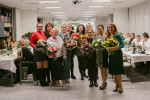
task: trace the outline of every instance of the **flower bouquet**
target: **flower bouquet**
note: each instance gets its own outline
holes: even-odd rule
[[[80,36],[81,42],[82,40],[87,38],[87,35],[80,35]]]
[[[74,33],[71,35],[71,39],[73,39],[77,41],[79,43],[81,43],[80,35],[78,33]]]
[[[93,50],[95,50],[98,54],[99,51],[104,50],[103,41],[104,40],[98,39],[97,39],[93,41],[92,46]]]
[[[56,59],[56,52],[59,50],[58,47],[54,46],[47,46],[45,53],[50,57],[53,57],[55,62]]]
[[[83,43],[82,47],[81,48],[82,53],[90,57],[91,55],[92,57],[93,51],[92,47],[89,47],[91,46],[87,43]]]
[[[35,46],[35,50],[44,52],[44,50],[45,52],[48,45],[46,41],[41,39],[42,40],[39,40]]]
[[[67,47],[65,48],[71,50],[77,47],[77,41],[73,39],[69,40],[67,40],[64,42],[64,46]]]
[[[31,40],[30,39],[33,32],[26,32],[25,35],[21,36],[25,39]]]
[[[103,42],[104,47],[109,50],[111,48],[115,48],[119,46],[119,41],[113,38],[108,38],[107,40]],[[113,51],[109,51],[109,55],[112,55],[113,53]]]

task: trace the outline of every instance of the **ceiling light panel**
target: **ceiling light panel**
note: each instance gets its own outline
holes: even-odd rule
[[[112,1],[110,0],[93,0],[93,2],[98,2],[107,3]]]
[[[103,8],[105,6],[89,6],[89,8]]]
[[[55,0],[51,0],[53,1],[40,1],[41,4],[53,3],[57,3],[59,1]]]

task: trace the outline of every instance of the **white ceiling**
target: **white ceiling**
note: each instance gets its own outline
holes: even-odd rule
[[[28,9],[37,10],[38,14],[38,17],[42,17],[42,18],[46,17],[47,18],[49,17],[54,19],[58,19],[55,15],[57,14],[53,14],[50,12],[63,12],[65,13],[60,15],[65,15],[68,19],[69,20],[77,20],[86,19],[82,17],[85,12],[94,11],[94,12],[91,18],[88,19],[91,19],[96,18],[98,16],[106,16],[113,13],[113,9],[116,8],[128,8],[133,6],[145,0],[111,0],[111,2],[107,3],[93,2],[93,0],[78,0],[82,3],[75,5],[71,2],[75,0],[58,0],[58,2],[57,3],[41,4],[40,5],[40,1],[47,1],[45,0],[0,0],[0,3],[4,4],[11,7],[15,7],[21,9]],[[49,9],[45,8],[48,6],[52,7],[56,6],[60,6],[62,8],[58,9]],[[104,6],[103,8],[90,8],[87,6],[97,6],[95,5]],[[46,0],[49,1],[51,0]]]

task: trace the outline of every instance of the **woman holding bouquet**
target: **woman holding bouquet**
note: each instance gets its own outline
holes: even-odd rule
[[[54,25],[50,22],[47,22],[45,26],[45,31],[44,32],[47,39],[51,37],[51,33],[53,26]],[[49,61],[48,63],[48,72],[46,76],[47,76],[47,83],[50,83],[51,82],[50,79],[50,70],[51,72],[51,77],[53,81],[53,75],[50,65]],[[56,83],[54,82],[52,82],[52,84]]]
[[[122,74],[124,73],[123,68],[123,60],[121,48],[125,47],[124,46],[124,43],[122,38],[120,34],[118,34],[117,28],[115,24],[114,23],[110,23],[107,27],[107,38],[113,38],[119,41],[119,45],[118,47],[110,48],[109,47],[109,51],[115,53],[111,55],[109,55],[109,68],[108,66],[109,70],[109,73],[113,75],[114,75],[114,77],[116,84],[115,90],[113,90],[113,92],[117,92],[119,88],[119,93],[123,93],[122,80]]]
[[[106,81],[107,77],[107,73],[108,61],[108,53],[106,49],[103,50],[98,53],[98,55],[96,55],[96,63],[98,68],[99,66],[101,73],[101,75],[103,83],[102,84],[99,88],[99,90],[102,90],[106,88],[107,86],[107,82]],[[104,33],[104,26],[103,25],[99,25],[97,26],[97,30],[98,34],[97,32],[95,39],[99,39],[104,40],[106,39],[106,35]]]
[[[80,49],[78,48],[76,48],[75,51],[75,55],[77,55],[79,65],[77,66],[79,66],[79,70],[81,75],[81,80],[84,80],[84,77],[88,78],[88,77],[85,72],[86,71],[85,66],[85,58],[82,53]],[[79,35],[84,35],[85,33],[85,28],[81,23],[77,28],[77,33],[81,34]],[[78,44],[78,46],[81,46],[81,44]]]
[[[64,63],[63,72],[63,79],[65,83],[68,83],[70,78],[70,64],[71,54],[71,50],[67,49],[67,59],[62,63]],[[68,32],[67,34],[67,24],[62,24],[61,27],[61,33],[60,31],[59,35],[62,39],[64,41],[65,43],[65,41],[70,39],[70,36]]]
[[[89,80],[90,78],[90,83],[89,87],[93,87],[93,85],[96,87],[98,87],[97,80],[98,68],[97,70],[96,63],[96,54],[94,52],[90,52],[90,53],[86,55],[86,61],[88,70]],[[89,29],[86,31],[87,37],[87,42],[89,45],[89,49],[92,45],[92,43],[94,39],[94,34],[93,29]]]
[[[45,54],[41,51],[37,51],[35,50],[35,46],[39,40],[42,40],[40,39],[47,41],[47,38],[46,38],[44,33],[42,32],[43,30],[43,25],[42,23],[38,23],[37,26],[37,31],[32,34],[31,37],[30,42],[30,46],[34,48],[34,59],[36,63],[37,67],[37,72],[38,78],[40,82],[40,85],[43,86],[48,86],[48,83],[46,83],[46,75],[48,72],[48,58],[46,54]]]
[[[58,32],[59,32],[57,28],[53,28],[52,31],[52,35],[47,41],[50,46],[51,47],[55,47],[53,46],[57,47],[58,50],[55,55],[56,55],[56,59],[58,60],[54,60],[54,57],[50,55],[49,58],[50,64],[52,67],[52,72],[54,73],[54,77],[56,86],[60,87],[64,87],[64,85],[60,83],[60,80],[62,80],[62,70],[63,70],[62,66],[62,62],[66,60],[66,50],[64,46],[63,45],[64,43],[60,36],[58,36]]]

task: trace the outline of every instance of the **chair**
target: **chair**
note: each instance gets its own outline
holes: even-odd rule
[[[24,75],[23,78],[25,77],[27,79],[27,70],[28,70],[28,67],[22,67],[22,64],[25,64],[26,63],[26,64],[34,64],[34,62],[33,61],[20,61],[20,64],[19,65],[20,65],[20,86],[22,84],[22,75]],[[24,74],[23,74],[24,73]]]
[[[123,62],[124,70],[128,78],[129,75],[129,73],[131,66],[131,59],[127,59],[127,56],[123,56]]]

